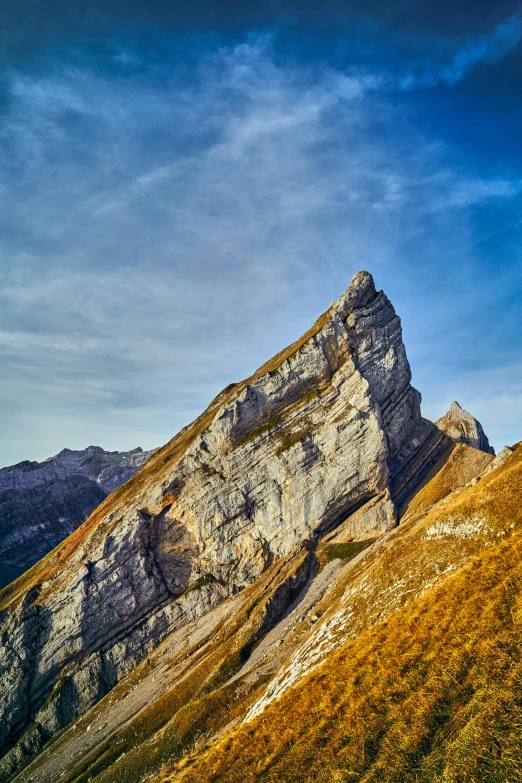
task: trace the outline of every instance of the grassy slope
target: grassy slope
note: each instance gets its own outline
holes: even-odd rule
[[[376,543],[354,567],[341,574],[332,591],[314,610],[322,619],[317,625],[299,624],[288,640],[298,651],[321,623],[336,613],[352,611],[348,629],[337,634],[334,646],[345,646],[348,636],[363,646],[365,635],[409,600],[445,578],[448,566],[455,569],[484,551],[484,547],[498,540],[497,534],[506,527],[510,508],[517,508],[519,474],[518,455],[477,485],[455,495],[454,490],[490,461],[479,464],[481,455],[466,446],[456,446],[453,455],[420,491],[414,516],[408,515],[389,538]],[[298,551],[271,566],[265,574],[243,594],[244,608],[212,634],[204,648],[197,646],[181,665],[185,673],[177,671],[173,686],[162,696],[152,701],[128,723],[63,770],[62,779],[67,783],[84,783],[92,778],[101,783],[141,783],[164,764],[171,764],[190,754],[195,742],[201,746],[233,720],[242,720],[249,706],[261,696],[268,677],[229,679],[258,635],[259,623],[275,590],[302,567],[304,553]],[[105,701],[116,702],[148,674],[152,674],[157,663],[153,654],[151,663],[145,661],[56,743],[56,747],[73,739],[73,735],[84,732],[87,725],[105,721]],[[429,538],[424,531],[440,518],[452,517],[465,519],[476,514],[478,508],[484,516],[487,502],[488,530],[485,536]],[[333,556],[349,560],[372,541],[331,545],[319,542],[316,552],[320,564],[325,565]],[[31,769],[32,775],[44,761],[44,754]],[[347,589],[351,594],[349,607],[344,599]],[[288,772],[284,766],[279,780],[285,780]],[[427,506],[436,503],[435,507],[427,513]],[[172,659],[169,664],[177,669],[176,661]],[[316,706],[312,697],[311,711]],[[185,780],[192,781],[192,772]]]
[[[486,536],[432,539],[421,531],[396,541],[387,566],[396,582],[401,579],[401,566],[423,568],[427,554],[457,561],[459,548],[468,550],[468,562],[431,587],[420,591],[412,598],[404,594],[399,606],[369,625],[358,637],[344,642],[324,662],[250,723],[236,728],[153,779],[181,783],[245,783],[263,781],[268,783],[349,782],[424,783],[442,781],[449,783],[503,783],[522,780],[522,446],[500,468],[426,516],[425,529],[442,520],[487,519]]]
[[[494,458],[493,456],[464,444],[455,444],[449,456],[444,455],[440,463],[434,466],[427,478],[403,511],[403,515],[407,518],[417,517],[457,489],[463,487],[476,476],[484,472]]]

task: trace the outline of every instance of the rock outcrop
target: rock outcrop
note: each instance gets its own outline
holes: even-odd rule
[[[456,443],[463,443],[490,454],[494,455],[495,451],[490,445],[487,437],[479,421],[461,407],[458,402],[454,401],[451,405],[449,411],[435,423],[437,428],[447,436],[452,441]]]
[[[58,548],[0,595],[2,614],[0,747],[5,755],[0,771],[9,772],[41,744],[104,696],[167,636],[255,582],[275,562],[343,525],[344,535],[356,540],[379,536],[397,525],[397,507],[409,497],[452,441],[420,414],[420,394],[413,388],[398,316],[382,291],[378,293],[368,272],[359,272],[348,289],[301,339],[283,351],[246,380],[225,389],[203,414],[148,460],[130,481],[107,498],[91,517]]]
[[[127,452],[108,452],[99,447],[91,446],[84,450],[62,450],[59,454],[40,463],[33,461],[24,461],[13,466],[0,469],[0,566],[7,566],[6,572],[17,575],[34,564],[77,528],[108,495],[121,484],[128,480],[146,460],[151,452],[144,452],[140,447]]]

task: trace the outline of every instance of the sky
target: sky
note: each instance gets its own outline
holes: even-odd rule
[[[436,420],[454,399],[478,418],[496,449],[522,439],[522,142],[522,7],[512,2],[406,2],[317,0],[257,2],[66,1],[3,0],[0,17],[0,465],[47,458],[63,449],[99,445],[109,450],[159,447],[202,411],[220,389],[244,377],[297,337],[345,290],[356,270],[368,269],[400,313],[414,384],[423,394],[422,414]]]

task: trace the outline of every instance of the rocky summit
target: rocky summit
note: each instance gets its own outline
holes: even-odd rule
[[[0,469],[0,568],[16,574],[17,570],[23,572],[39,560],[84,522],[90,514],[108,494],[131,477],[146,460],[150,453],[137,448],[127,452],[109,452],[95,446],[91,446],[84,450],[63,449],[59,454],[42,462],[24,461],[13,466]]]
[[[450,438],[453,442],[460,443],[466,443],[480,450],[495,455],[494,449],[490,445],[487,437],[479,421],[461,407],[458,402],[453,401],[448,412],[436,422],[436,426]]]
[[[469,493],[494,480],[516,456],[510,448],[495,460],[479,422],[455,404],[436,425],[421,416],[419,392],[413,388],[398,315],[367,272],[358,272],[346,292],[316,322],[309,331],[242,382],[227,387],[196,420],[150,457],[128,481],[112,492],[80,527],[0,595],[2,645],[0,651],[1,680],[0,775],[10,781],[72,781],[213,780],[270,780],[271,738],[267,733],[263,759],[250,743],[252,763],[234,776],[233,746],[246,756],[244,732],[263,732],[264,715],[277,715],[304,680],[340,649],[469,563],[484,541],[501,532],[485,510],[475,510]],[[288,764],[274,780],[295,780]],[[228,772],[221,766],[219,755],[227,758]]]

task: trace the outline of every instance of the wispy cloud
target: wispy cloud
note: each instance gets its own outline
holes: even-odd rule
[[[400,88],[408,90],[423,87],[432,87],[441,83],[455,85],[463,79],[480,63],[492,63],[504,57],[516,48],[522,39],[522,18],[518,15],[513,15],[499,24],[492,32],[477,39],[469,41],[458,47],[456,51],[450,51],[415,65],[409,72],[399,78]]]
[[[11,72],[11,103],[1,122],[0,180],[9,196],[1,213],[0,357],[4,367],[0,390],[12,435],[4,440],[0,461],[46,456],[62,447],[86,445],[94,439],[106,447],[154,446],[169,438],[225,384],[244,375],[297,336],[342,291],[357,268],[370,268],[400,307],[403,288],[413,281],[428,298],[435,323],[444,299],[473,263],[474,245],[470,228],[471,210],[478,205],[518,197],[520,180],[478,178],[457,166],[440,140],[414,130],[392,101],[380,74],[342,73],[331,67],[312,68],[277,61],[269,38],[264,37],[204,54],[196,65],[174,68],[161,79],[64,68],[37,77]],[[498,31],[482,59],[507,45]],[[479,60],[478,52],[461,60],[460,74]],[[35,410],[46,420],[35,430]]]
[[[501,23],[487,36],[463,46],[456,54],[448,66],[441,68],[440,74],[442,79],[448,83],[453,84],[460,80],[474,67],[480,62],[489,63],[500,59],[513,50],[520,43],[522,36],[522,21],[519,15],[515,15]]]

